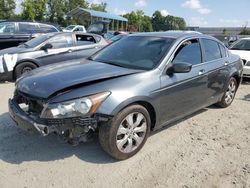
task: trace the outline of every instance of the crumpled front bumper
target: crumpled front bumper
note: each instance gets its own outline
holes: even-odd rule
[[[107,116],[99,114],[100,115],[96,115],[93,117],[80,117],[64,119],[48,119],[44,120],[40,119],[38,120],[34,119],[31,117],[24,111],[20,107],[17,102],[13,99],[13,100],[9,99],[9,113],[11,117],[16,123],[17,127],[30,132],[37,132],[44,136],[46,136],[51,133],[56,133],[60,134],[65,131],[75,127],[78,126],[83,127],[87,126],[92,126],[97,127],[97,124],[102,122],[106,122],[110,120],[111,116]]]

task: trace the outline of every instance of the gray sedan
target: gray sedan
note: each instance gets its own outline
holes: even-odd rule
[[[25,43],[17,47],[10,48],[0,51],[0,81],[9,81],[14,80],[19,77],[25,72],[27,72],[38,67],[55,63],[77,59],[85,58],[91,55],[102,48],[108,44],[101,36],[93,34],[86,34],[82,33],[53,33],[40,36]]]
[[[224,108],[230,106],[233,101],[242,77],[243,64],[239,56],[230,54],[222,43],[212,37],[200,34],[185,32],[167,32],[163,33],[152,33],[134,34],[111,44],[83,62],[73,62],[62,65],[44,67],[29,72],[17,81],[14,98],[9,100],[9,111],[12,118],[16,121],[18,126],[26,130],[34,130],[45,136],[54,132],[69,142],[75,144],[79,142],[88,140],[94,132],[99,134],[100,143],[104,150],[113,157],[120,160],[129,158],[138,152],[143,146],[151,132],[193,113],[198,110],[213,104]]]

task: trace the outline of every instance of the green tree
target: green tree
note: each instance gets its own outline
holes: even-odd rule
[[[78,7],[84,8],[88,8],[89,7],[89,3],[85,0],[65,0],[65,5],[64,5],[66,8],[66,12],[64,13],[67,13],[72,10]]]
[[[65,5],[64,7],[65,1],[66,0],[48,0],[47,9],[47,17],[49,21],[49,22],[54,23],[62,24],[62,26],[65,22],[65,19],[64,19],[66,11],[67,11]]]
[[[248,29],[246,28],[248,27],[244,27],[240,33],[240,35],[250,35],[250,30]]]
[[[14,16],[14,12],[16,7],[16,4],[14,0],[0,0],[0,19],[8,19],[13,17]]]
[[[160,11],[155,11],[152,17],[152,24],[154,31],[159,31],[164,30],[164,24],[165,20]]]
[[[142,32],[148,32],[153,31],[153,28],[151,22],[151,18],[148,16],[144,15],[144,12],[142,10],[138,10],[136,11],[132,11],[132,12],[125,15],[123,16],[128,19],[128,23],[130,30]]]
[[[222,32],[223,35],[228,35],[228,32],[226,28],[224,28]]]
[[[99,4],[96,4],[92,3],[89,8],[93,10],[104,12],[108,12],[106,11],[107,5],[107,3],[103,3],[103,2]]]
[[[152,22],[153,28],[155,31],[159,31],[176,30],[185,30],[186,28],[186,23],[184,19],[180,17],[177,17],[169,15],[165,17],[163,16],[162,15],[160,11],[155,11],[155,12],[152,17]]]
[[[22,12],[21,14],[23,19],[30,20],[36,20],[41,21],[45,20],[46,10],[47,0],[24,0],[22,4]]]
[[[35,12],[33,4],[33,0],[26,0],[24,1],[23,1],[21,5],[22,7],[22,12],[21,14],[23,19],[28,20],[34,20],[35,18]]]

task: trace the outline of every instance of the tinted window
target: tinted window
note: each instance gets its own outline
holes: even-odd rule
[[[52,44],[53,48],[54,49],[59,48],[63,48],[72,47],[73,45],[72,35],[58,35],[54,37],[49,40],[49,43]]]
[[[244,40],[240,40],[233,44],[232,45],[230,48],[230,49],[235,50],[250,50],[250,40],[246,40],[242,39]]]
[[[201,59],[202,55],[201,54],[201,50],[199,42],[197,39],[192,40],[186,41],[179,47],[179,48],[175,54],[175,56],[173,62],[173,63],[184,62],[189,63],[193,65],[199,64],[201,63]]]
[[[86,45],[88,45],[96,43],[96,42],[93,36],[85,35],[76,35],[76,38],[77,46]]]
[[[113,64],[119,66],[130,68],[148,70],[152,69],[158,65],[158,64],[165,55],[172,43],[173,43],[174,39],[168,38],[155,37],[145,36],[131,36],[116,42],[106,47],[93,57],[93,60],[105,63]]]
[[[15,24],[13,23],[9,23],[3,22],[5,23],[0,23],[0,33],[14,33],[15,29]]]
[[[39,31],[39,29],[38,24],[30,23],[19,23],[19,32],[22,33],[29,33],[27,34],[32,33],[38,33]]]
[[[39,24],[40,30],[42,33],[59,32],[58,31],[54,26],[52,26],[44,24]]]
[[[226,49],[223,45],[219,44],[220,49],[221,53],[221,56],[224,57],[222,58],[227,57],[227,53]]]
[[[218,43],[215,41],[207,39],[202,39],[205,55],[205,60],[206,62],[211,61],[218,59],[222,58],[221,57],[221,54]]]

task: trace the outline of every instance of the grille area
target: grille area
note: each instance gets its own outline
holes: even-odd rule
[[[48,119],[44,120],[47,125],[48,123],[48,126],[61,126],[68,125],[79,126],[83,126],[81,127],[91,125],[97,123],[96,119],[95,118],[87,117],[84,118],[80,117],[76,117],[76,118],[60,119]]]

